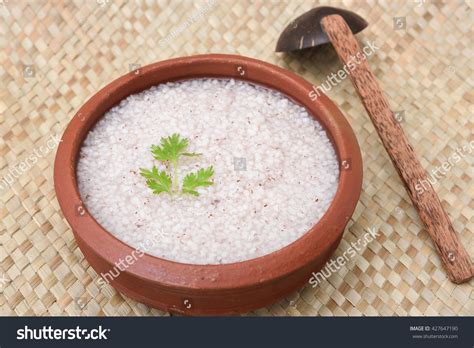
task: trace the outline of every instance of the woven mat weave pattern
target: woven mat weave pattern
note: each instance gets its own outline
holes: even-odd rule
[[[467,146],[474,140],[473,107],[473,39],[473,2],[424,0],[404,1],[262,1],[214,1],[89,0],[85,1],[0,0],[0,221],[0,315],[168,315],[127,298],[110,287],[98,287],[96,273],[83,257],[61,212],[55,196],[52,177],[55,149],[48,147],[65,128],[77,109],[99,89],[114,79],[140,66],[173,57],[207,53],[234,53],[257,58],[289,69],[317,85],[324,82],[328,74],[341,68],[334,51],[328,46],[294,55],[275,54],[274,49],[279,34],[292,19],[315,6],[330,5],[354,10],[371,23],[358,37],[361,43],[375,42],[378,47],[369,62],[421,161],[429,173],[449,160],[458,147]],[[247,315],[293,316],[308,315],[332,316],[383,315],[474,315],[473,281],[459,286],[448,281],[435,250],[350,82],[346,79],[326,93],[346,114],[358,138],[364,161],[364,183],[361,198],[334,258],[341,255],[370,229],[378,231],[380,235],[317,287],[307,286],[279,302]],[[474,152],[474,148],[442,175],[438,175],[434,186],[470,255],[474,255]],[[37,160],[29,167],[19,168],[19,164],[32,156]]]

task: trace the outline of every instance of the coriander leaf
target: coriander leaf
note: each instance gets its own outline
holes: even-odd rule
[[[199,197],[199,193],[195,189],[198,187],[205,187],[209,186],[213,184],[213,182],[208,180],[213,176],[214,172],[212,165],[205,169],[199,169],[197,173],[191,173],[187,174],[183,180],[183,184],[182,191],[184,193],[191,194]]]
[[[144,168],[140,168],[140,175],[148,179],[152,179],[158,176],[159,175],[158,170],[156,166],[153,166],[152,170],[151,171]]]
[[[149,188],[153,190],[153,193],[158,194],[164,192],[172,194],[171,188],[172,182],[171,177],[164,171],[159,172],[156,166],[153,166],[151,171],[143,168],[139,169],[141,170],[140,174],[147,179],[146,183]]]
[[[160,138],[160,145],[151,145],[151,151],[155,159],[162,162],[169,162],[167,166],[170,172],[170,175],[165,171],[160,172],[156,166],[153,166],[151,170],[140,167],[140,175],[144,177],[149,188],[151,188],[155,194],[166,192],[172,195],[183,193],[187,193],[192,195],[199,196],[199,194],[196,190],[197,187],[205,187],[214,184],[209,179],[213,176],[214,171],[212,166],[205,169],[201,169],[195,173],[190,173],[184,178],[181,192],[179,185],[179,159],[181,156],[194,157],[202,155],[201,153],[191,152],[186,152],[189,144],[188,139],[182,137],[176,133],[170,136]]]
[[[167,161],[176,162],[180,156],[185,151],[188,146],[188,139],[182,137],[176,133],[166,138],[161,138],[160,145],[152,145],[152,152],[156,160],[163,161]]]

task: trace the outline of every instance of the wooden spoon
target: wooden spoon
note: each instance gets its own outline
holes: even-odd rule
[[[466,282],[474,276],[474,269],[470,257],[463,246],[450,221],[435,191],[427,179],[427,175],[419,162],[400,125],[396,120],[392,111],[365,59],[358,60],[354,65],[354,57],[364,57],[362,52],[351,30],[357,32],[365,28],[367,24],[360,16],[349,11],[330,7],[318,7],[302,15],[288,25],[278,40],[276,50],[280,52],[297,50],[331,42],[343,64],[350,68],[349,75],[354,86],[381,139],[383,144],[406,187],[408,193],[434,243],[444,265],[450,280],[455,283]],[[417,191],[416,186],[423,181],[427,189]]]

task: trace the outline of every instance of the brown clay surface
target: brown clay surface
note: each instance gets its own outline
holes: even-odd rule
[[[243,262],[223,265],[199,265],[183,264],[145,255],[119,275],[111,284],[129,296],[149,305],[172,312],[193,315],[230,314],[248,311],[276,301],[307,282],[311,273],[320,269],[338,245],[345,227],[355,208],[360,194],[362,181],[362,165],[359,147],[351,127],[336,106],[324,95],[313,102],[307,96],[313,85],[288,71],[254,59],[231,55],[214,55],[210,54],[169,60],[149,65],[115,80],[97,93],[80,109],[71,121],[64,134],[56,156],[54,175],[56,192],[62,210],[73,230],[77,241],[86,258],[98,273],[105,273],[113,269],[115,263],[131,254],[133,249],[117,239],[99,225],[83,206],[76,184],[75,169],[81,144],[87,133],[104,113],[124,97],[165,81],[205,77],[233,77],[264,85],[282,92],[305,107],[325,128],[335,148],[341,163],[341,170],[339,186],[333,202],[321,220],[300,239],[280,250],[259,258]]]

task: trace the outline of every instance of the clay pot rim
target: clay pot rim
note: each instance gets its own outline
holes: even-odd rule
[[[88,250],[103,259],[111,269],[120,260],[133,253],[135,249],[118,239],[100,225],[83,205],[76,182],[76,166],[79,150],[88,131],[105,112],[126,96],[166,81],[211,77],[235,78],[263,85],[281,92],[303,106],[322,124],[331,140],[340,161],[350,160],[349,170],[340,167],[339,183],[335,197],[323,217],[299,239],[277,251],[251,260],[221,265],[201,265],[180,263],[145,254],[123,271],[153,282],[156,287],[174,288],[178,291],[193,289],[200,292],[209,289],[228,290],[263,285],[289,275],[312,262],[340,237],[357,204],[362,184],[362,160],[358,143],[351,127],[337,107],[323,93],[313,102],[308,95],[314,87],[305,80],[282,68],[254,59],[236,55],[214,54],[201,55],[171,59],[142,67],[111,82],[88,100],[74,116],[64,133],[56,155],[54,171],[55,189],[60,206],[75,235]],[[78,214],[78,207],[84,207],[85,215]],[[260,78],[265,75],[265,82]]]

